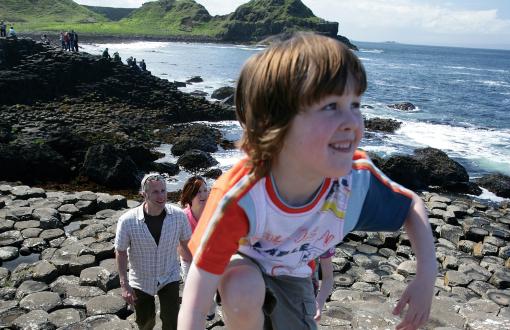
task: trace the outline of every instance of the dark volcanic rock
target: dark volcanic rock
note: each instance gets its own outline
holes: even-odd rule
[[[393,119],[376,118],[372,118],[370,119],[366,119],[365,122],[365,126],[367,130],[372,131],[380,131],[392,133],[396,130],[399,129],[402,123],[398,121]]]
[[[396,182],[401,184],[410,189],[422,189],[426,187],[428,178],[430,172],[417,160],[412,157],[403,155],[396,155],[398,156],[393,156],[386,160],[381,166],[382,171]]]
[[[139,171],[132,159],[124,153],[111,145],[105,144],[94,146],[88,150],[83,164],[82,173],[94,181],[109,186],[119,188],[133,188],[138,186],[139,180]]]
[[[0,175],[2,179],[15,181],[20,180],[32,184],[39,180],[44,180],[63,181],[69,179],[71,175],[71,170],[70,165],[64,157],[44,143],[35,143],[27,141],[24,143],[18,142],[19,143],[4,144],[0,144]]]
[[[416,107],[414,104],[413,104],[409,102],[401,102],[403,103],[398,103],[386,105],[390,108],[391,108],[403,111],[411,111],[417,108]]]
[[[108,143],[116,146],[135,163],[139,170],[150,170],[152,161],[160,157],[151,149],[159,144],[154,135],[156,130],[177,123],[192,121],[214,121],[235,119],[235,113],[231,108],[180,92],[174,83],[134,70],[123,64],[84,53],[67,53],[25,38],[14,40],[0,39],[0,149],[0,180],[20,180],[30,183],[50,181],[68,181],[80,175],[86,153],[93,146]],[[100,179],[96,182],[116,188],[120,185],[114,180]],[[131,186],[130,180],[123,186]]]
[[[205,152],[198,150],[189,150],[179,158],[177,163],[181,166],[191,171],[196,171],[202,169],[206,169],[219,163],[209,154]]]
[[[222,87],[215,90],[211,95],[211,97],[212,99],[223,100],[234,95],[235,93],[235,88],[233,87],[225,86],[227,87]]]
[[[468,182],[469,178],[468,174],[464,167],[457,162],[448,157],[446,153],[440,150],[432,148],[424,148],[414,150],[414,158],[422,164],[430,173],[429,184],[432,185],[444,186],[456,182]]]
[[[476,181],[479,185],[494,193],[498,196],[506,198],[510,198],[510,177],[501,173],[494,173],[483,176]]]

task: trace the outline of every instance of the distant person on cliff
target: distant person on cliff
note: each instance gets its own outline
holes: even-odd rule
[[[155,322],[155,295],[158,295],[161,308],[160,316],[162,321],[162,330],[177,330],[177,319],[179,307],[179,292],[180,272],[178,248],[183,259],[187,261],[191,261],[191,254],[187,246],[191,234],[191,230],[185,214],[180,208],[167,203],[166,179],[157,173],[150,173],[141,180],[141,192],[144,198],[142,205],[128,211],[118,219],[115,241],[116,258],[121,288],[122,296],[127,303],[134,306],[136,314],[136,322],[139,328],[143,330],[153,329]],[[129,260],[129,279],[127,274]]]
[[[65,50],[68,51],[70,50],[70,40],[69,33],[67,32],[64,33],[64,38]]]
[[[337,245],[350,231],[397,231],[403,224],[416,256],[417,268],[416,276],[407,286],[393,312],[396,316],[408,306],[403,319],[396,329],[403,330],[417,329],[428,321],[437,271],[433,236],[423,201],[414,193],[387,178],[371,161],[366,152],[357,149],[364,132],[363,118],[360,107],[361,97],[367,86],[365,70],[356,55],[338,40],[310,33],[299,33],[276,43],[248,59],[241,72],[236,89],[236,111],[243,130],[240,146],[247,155],[216,181],[189,245],[194,257],[185,285],[179,320],[179,330],[203,329],[212,297],[218,288],[221,297],[224,320],[228,329],[262,329],[266,317],[274,330],[317,329],[316,316],[320,307],[314,295],[309,262]]]
[[[3,20],[0,24],[0,37],[6,37],[6,28],[7,28],[5,23],[4,22]]]
[[[128,57],[126,61],[127,65],[131,67],[132,66],[133,58],[131,55],[130,57]]]
[[[61,46],[62,50],[65,50],[65,41],[64,32],[61,32],[59,37],[60,43],[61,41]]]
[[[116,52],[118,51],[114,52],[113,56],[113,60],[116,62],[122,62],[122,60],[118,52]]]
[[[69,32],[69,51],[73,51],[74,53],[74,30],[71,30],[71,32]]]
[[[180,203],[188,219],[192,232],[194,231],[202,214],[203,209],[204,209],[209,193],[206,181],[201,176],[192,176],[184,184],[180,198]],[[186,261],[185,258],[181,257],[181,274],[184,282],[185,282],[191,262],[192,261]],[[211,301],[211,307],[207,316],[208,322],[214,318],[215,314],[216,305],[214,301]]]
[[[42,38],[41,36],[41,41],[43,44],[50,45],[50,41],[47,35],[45,34],[43,34]]]
[[[80,51],[79,50],[78,39],[78,35],[74,30],[72,31],[73,37],[73,45],[74,49],[72,49],[76,52]]]
[[[144,59],[142,59],[139,64],[139,66],[142,71],[146,71],[146,62],[145,64]]]
[[[109,60],[110,58],[111,60],[110,54],[109,56],[108,48],[105,48],[105,49],[102,54],[102,57]]]
[[[8,37],[13,38],[17,38],[17,36],[16,31],[15,31],[13,26],[10,26],[9,33],[8,32]]]

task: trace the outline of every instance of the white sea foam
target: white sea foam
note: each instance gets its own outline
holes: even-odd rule
[[[480,68],[474,67],[456,66],[443,66],[443,68],[458,70],[462,70],[479,71],[484,71],[500,73],[506,73],[510,72],[509,70],[500,69],[496,69]]]
[[[84,44],[80,45],[84,51],[96,53],[98,49],[102,51],[106,48],[125,51],[128,50],[142,50],[140,51],[146,50],[146,51],[150,50],[154,50],[166,47],[171,44],[168,42],[162,42],[142,41],[138,41],[140,42],[118,43]]]
[[[500,197],[491,192],[486,189],[481,187],[483,193],[477,196],[473,195],[468,195],[470,196],[477,199],[484,200],[488,200],[499,203],[501,202],[510,200],[506,198]]]
[[[510,83],[509,83],[505,81],[486,80],[477,80],[476,82],[480,83],[484,85],[490,86],[494,86],[501,87],[510,88]]]
[[[359,51],[359,52],[364,53],[374,53],[379,54],[384,53],[384,51],[379,49],[363,49],[362,47]]]
[[[456,157],[471,160],[485,169],[494,171],[497,170],[510,174],[510,148],[504,146],[510,146],[510,129],[496,130],[481,129],[474,127],[461,127],[420,122],[412,122],[408,121],[403,123],[400,129],[393,134],[387,137],[389,142],[415,148],[428,146],[445,151],[451,157]]]

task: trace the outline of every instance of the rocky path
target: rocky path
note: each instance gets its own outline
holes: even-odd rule
[[[120,297],[119,280],[115,265],[113,241],[118,217],[128,208],[140,204],[122,196],[84,191],[75,193],[47,191],[43,189],[4,183],[0,187],[0,328],[29,329],[135,329],[133,313]],[[424,198],[430,213],[430,222],[435,234],[439,274],[437,279],[431,319],[425,329],[510,329],[510,211],[507,204],[489,206],[464,198],[425,194]],[[391,310],[408,281],[415,275],[416,266],[406,233],[374,233],[354,232],[347,236],[345,242],[337,247],[334,259],[335,273],[335,288],[321,321],[321,329],[393,329],[400,319],[391,315]],[[208,329],[225,329],[218,316],[208,325]]]

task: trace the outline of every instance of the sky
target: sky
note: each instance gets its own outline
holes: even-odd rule
[[[339,22],[339,34],[343,35],[354,41],[369,41],[373,42],[394,41],[402,43],[428,45],[510,49],[510,0],[361,0],[302,0],[316,15],[327,20]],[[211,15],[221,15],[233,12],[240,5],[249,0],[194,0],[206,7]],[[140,0],[109,0],[106,5],[105,0],[74,0],[78,3],[88,5],[133,8],[139,7],[146,1]]]

